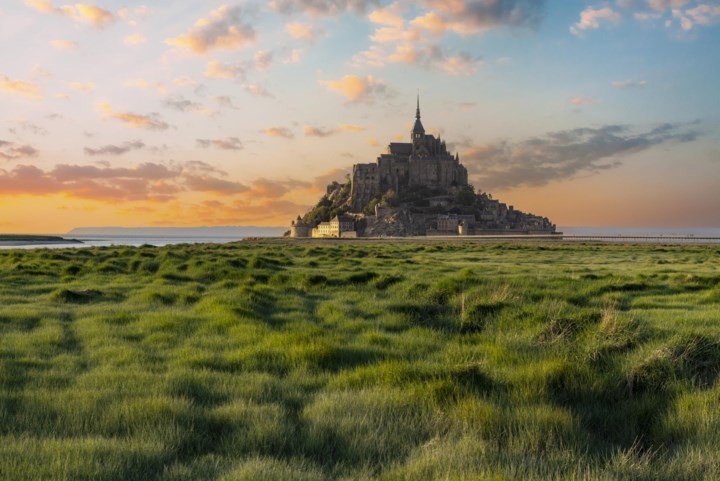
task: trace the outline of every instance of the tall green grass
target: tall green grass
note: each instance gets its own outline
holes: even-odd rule
[[[221,245],[0,251],[0,479],[17,480],[576,480],[711,480],[720,478],[720,251],[717,247],[543,243],[405,242],[290,242],[268,241]]]

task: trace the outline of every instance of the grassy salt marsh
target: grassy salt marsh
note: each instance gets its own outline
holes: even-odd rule
[[[11,480],[577,480],[712,480],[720,478],[720,246],[619,245],[548,243],[401,242],[263,242],[217,245],[0,251],[0,478]]]

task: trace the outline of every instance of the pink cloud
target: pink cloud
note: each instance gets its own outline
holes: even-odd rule
[[[592,7],[589,7],[581,12],[579,21],[569,28],[574,35],[579,35],[584,31],[598,29],[603,23],[616,24],[620,22],[622,18],[621,14],[609,7],[604,7],[596,9]]]
[[[223,5],[211,12],[209,18],[203,18],[197,21],[193,29],[189,33],[166,39],[166,44],[188,50],[196,54],[205,54],[212,50],[229,49],[237,49],[254,42],[256,37],[255,29],[246,17],[245,12],[238,6],[231,7]]]

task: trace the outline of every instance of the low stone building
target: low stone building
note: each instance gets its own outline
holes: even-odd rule
[[[340,215],[331,220],[331,224],[335,225],[339,233],[348,232],[355,232],[355,221],[352,216],[344,215]]]
[[[322,222],[312,230],[311,235],[314,238],[329,238],[352,237],[356,237],[355,225],[355,221],[353,217],[345,215],[335,216],[330,222]]]
[[[459,220],[456,215],[442,215],[438,216],[437,223],[437,229],[439,232],[456,233],[458,232]]]
[[[312,229],[312,238],[338,237],[339,237],[339,233],[335,231],[332,227],[330,222],[320,222],[316,227]]]
[[[465,231],[475,224],[475,216],[470,215],[447,214],[449,215],[437,215],[437,231],[441,233],[459,234],[461,225],[465,225]]]

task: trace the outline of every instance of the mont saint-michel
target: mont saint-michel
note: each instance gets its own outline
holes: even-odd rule
[[[468,171],[461,163],[459,154],[450,152],[444,140],[426,132],[421,119],[420,102],[418,97],[414,124],[410,134],[410,142],[391,142],[375,162],[355,164],[345,183],[333,182],[315,207],[304,215],[291,222],[290,236],[297,238],[456,235],[555,233],[555,225],[546,217],[522,212],[475,188],[468,180]]]

